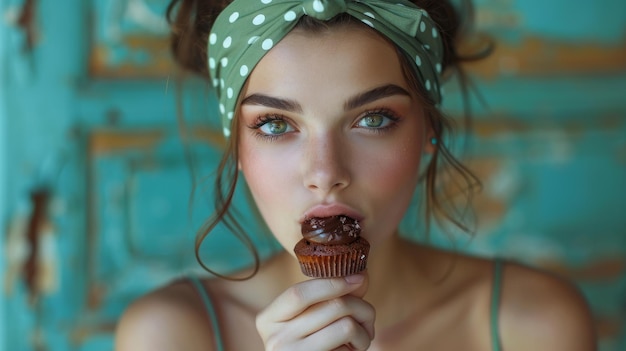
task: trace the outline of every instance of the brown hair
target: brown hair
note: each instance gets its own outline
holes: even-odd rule
[[[423,97],[427,120],[434,136],[438,142],[424,175],[426,188],[425,209],[427,232],[430,227],[430,217],[434,218],[439,224],[448,221],[465,232],[473,232],[463,221],[474,194],[481,186],[480,182],[470,170],[454,157],[444,142],[444,138],[452,129],[452,122],[432,102],[427,100],[424,90],[416,76],[409,59],[397,49],[401,61],[404,75],[411,87]],[[226,0],[215,1],[197,0],[172,0],[167,10],[167,17],[172,29],[171,46],[174,60],[186,71],[209,80],[207,65],[207,41],[212,23],[218,15],[230,2]],[[464,55],[458,52],[459,45],[469,31],[470,21],[462,22],[460,12],[468,19],[473,18],[473,8],[469,1],[463,1],[458,11],[446,0],[413,0],[416,5],[426,10],[438,26],[444,43],[443,71],[445,78],[455,74],[459,79],[466,108],[464,116],[464,129],[468,131],[470,124],[470,115],[467,109],[468,80],[462,68],[462,63],[480,59],[488,55],[491,50],[490,42],[475,53]],[[215,213],[198,234],[196,238],[196,256],[200,264],[208,271],[219,276],[223,276],[206,267],[199,256],[199,249],[203,240],[216,225],[221,222],[254,254],[255,268],[250,277],[257,272],[260,262],[259,255],[249,236],[245,234],[231,210],[232,201],[238,178],[237,162],[238,158],[238,133],[233,133],[229,138],[226,149],[218,167],[214,191]],[[338,23],[352,22],[349,15],[335,17],[332,21],[322,22],[306,16],[300,20],[297,27],[309,31],[318,31]],[[442,186],[442,181],[438,175],[440,171],[446,172],[446,186]],[[231,130],[238,131],[238,118],[234,118]],[[464,201],[459,205],[459,194]]]

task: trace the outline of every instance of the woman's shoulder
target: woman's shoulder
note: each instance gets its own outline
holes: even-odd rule
[[[511,260],[481,257],[434,249],[434,255],[441,266],[449,266],[449,289],[453,290],[450,301],[461,301],[472,306],[478,321],[488,321],[489,325],[496,323],[496,331],[504,350],[510,351],[523,350],[545,350],[592,351],[598,349],[592,315],[586,300],[577,286],[570,281],[553,273]],[[500,282],[496,278],[496,261],[500,261]],[[494,301],[498,303],[495,317],[491,315]],[[482,335],[491,335],[478,327],[476,333]]]
[[[596,344],[594,328],[590,311],[585,299],[579,290],[572,282],[553,274],[519,263],[506,261],[503,267],[499,312],[499,323],[500,337],[504,349],[512,351],[519,350],[554,350],[587,351],[596,349]]]
[[[144,295],[132,302],[124,312],[117,324],[115,336],[115,351],[122,351],[130,350],[135,351],[149,350],[153,351],[186,350],[211,350],[213,343],[210,324],[204,305],[198,293],[187,279],[181,279]]]

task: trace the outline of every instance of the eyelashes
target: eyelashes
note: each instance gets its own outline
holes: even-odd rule
[[[400,118],[395,112],[389,109],[385,108],[381,108],[365,112],[359,117],[357,121],[356,126],[367,129],[373,132],[379,133],[383,133],[397,126]]]
[[[274,140],[289,132],[296,131],[289,119],[284,116],[276,114],[259,115],[254,122],[246,127],[254,131],[254,135],[260,138],[270,140]]]
[[[253,131],[254,135],[262,139],[272,141],[286,136],[296,131],[295,124],[290,118],[280,114],[264,114],[259,116],[251,123],[246,126]],[[360,113],[352,127],[362,130],[367,133],[383,134],[397,127],[401,119],[393,110],[386,108],[377,108]]]

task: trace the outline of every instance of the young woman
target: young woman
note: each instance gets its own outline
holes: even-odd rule
[[[188,23],[190,27],[174,27],[182,35],[174,47],[187,52],[182,64],[204,74],[216,86],[225,133],[229,141],[216,191],[235,184],[237,174],[241,173],[265,222],[284,250],[241,274],[250,278],[239,281],[229,279],[181,280],[142,297],[128,308],[119,323],[116,338],[116,351],[199,350],[488,350],[583,351],[596,350],[591,316],[583,298],[572,285],[553,276],[517,264],[478,258],[428,247],[403,238],[397,229],[425,172],[427,213],[461,224],[449,202],[438,193],[438,163],[443,163],[471,185],[472,175],[447,152],[443,138],[448,124],[439,110],[442,76],[458,70],[461,59],[455,48],[459,25],[451,5],[444,1],[306,0],[235,0],[228,4],[205,1],[179,3],[175,24]],[[344,215],[357,219],[371,248],[366,272],[340,278],[311,279],[303,276],[292,249],[301,236],[299,227],[305,218]],[[228,220],[229,187],[218,202],[217,220]],[[422,156],[429,155],[429,164],[421,167]],[[209,50],[198,53],[187,51],[205,47]]]

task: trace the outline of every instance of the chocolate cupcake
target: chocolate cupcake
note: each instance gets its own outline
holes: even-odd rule
[[[357,221],[347,216],[341,215],[325,218],[310,218],[303,223],[301,229],[303,237],[293,248],[300,264],[302,272],[309,277],[319,277],[324,278],[345,276],[355,274],[365,269],[370,245],[360,234],[361,229]]]

